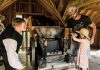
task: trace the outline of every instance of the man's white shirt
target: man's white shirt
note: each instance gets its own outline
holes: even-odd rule
[[[8,39],[4,39],[3,42],[4,45],[7,53],[8,61],[11,67],[18,69],[23,69],[24,67],[21,63],[19,59],[18,55],[16,51],[17,47],[17,41],[16,40],[7,38]]]

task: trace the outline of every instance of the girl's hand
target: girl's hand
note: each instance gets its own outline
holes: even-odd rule
[[[71,33],[71,35],[77,37],[77,34],[75,33]]]

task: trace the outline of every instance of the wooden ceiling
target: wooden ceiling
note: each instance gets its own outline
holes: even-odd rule
[[[66,23],[64,22],[67,16],[65,15],[67,15],[67,11],[68,7],[72,6],[76,6],[80,9],[80,13],[83,14],[90,16],[90,17],[93,21],[95,23],[98,25],[99,25],[100,28],[100,22],[99,24],[100,20],[100,13],[99,15],[100,11],[100,0],[36,0],[52,15],[53,16],[54,16],[63,23],[63,24],[66,28]],[[1,11],[16,1],[18,0],[0,0],[0,11]]]
[[[78,8],[79,10],[80,8],[80,13],[83,14],[88,15],[86,16],[90,16],[90,17],[94,23],[98,24],[99,26],[100,24],[99,25],[100,19],[100,17],[99,19],[100,15],[99,12],[100,14],[100,0],[38,0],[40,4],[44,6],[46,10],[47,8],[48,12],[49,12],[54,16],[55,16],[59,19],[61,20],[65,27],[66,27],[66,23],[63,21],[65,21],[67,16],[65,15],[67,15],[67,11],[68,7],[73,6],[77,6]]]

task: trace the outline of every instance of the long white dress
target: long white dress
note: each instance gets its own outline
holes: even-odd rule
[[[81,68],[88,68],[89,64],[89,60],[87,59],[89,59],[90,45],[90,41],[87,39],[79,39],[75,37],[73,37],[73,41],[74,40],[80,43],[79,48],[77,59],[77,65]]]

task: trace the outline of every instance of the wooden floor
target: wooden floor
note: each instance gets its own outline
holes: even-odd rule
[[[56,61],[51,63],[52,62],[48,62],[45,68],[40,68],[40,70],[78,70],[75,68],[75,64],[73,63],[67,63],[62,60],[63,61],[58,61],[54,60]],[[90,69],[91,70],[100,70],[100,57],[97,55],[100,54],[99,51],[97,54],[96,51],[92,51],[91,56],[90,63],[90,67],[89,65]],[[24,52],[19,54],[20,56],[24,56],[20,58],[22,63],[26,64],[25,63],[25,59],[26,61],[25,57],[25,53]],[[4,65],[0,66],[0,70],[4,70],[4,66],[2,66]],[[34,70],[30,67],[28,68],[24,69],[26,70]],[[62,58],[61,58],[59,59],[64,59]],[[57,56],[56,55],[56,57],[57,57]],[[61,57],[61,56],[60,55],[60,57]]]

